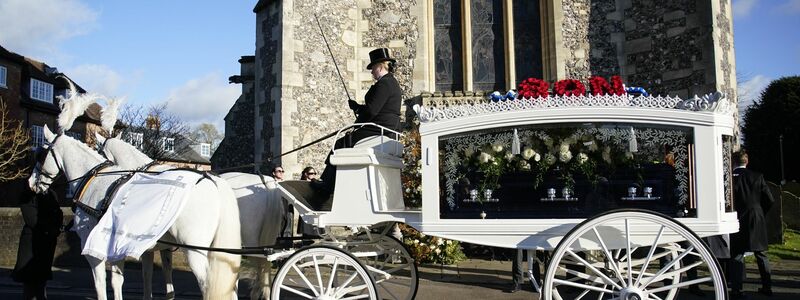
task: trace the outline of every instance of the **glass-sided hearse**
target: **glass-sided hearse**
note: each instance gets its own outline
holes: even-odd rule
[[[428,235],[489,246],[548,251],[545,276],[538,282],[527,272],[544,299],[570,299],[584,297],[595,299],[676,299],[680,289],[699,284],[712,286],[716,299],[726,299],[726,284],[717,262],[701,238],[736,232],[739,226],[732,203],[731,152],[734,145],[733,105],[720,92],[690,99],[630,95],[566,96],[499,101],[467,100],[446,106],[415,106],[420,121],[422,196],[422,208],[411,208],[403,206],[401,175],[402,145],[383,136],[350,149],[337,149],[330,161],[337,166],[337,181],[333,198],[316,204],[302,193],[303,183],[280,183],[279,191],[297,208],[306,223],[318,228],[323,241],[291,255],[276,276],[273,293],[296,294],[296,290],[310,290],[292,269],[318,271],[323,264],[336,270],[339,263],[356,256],[365,267],[352,260],[348,268],[358,271],[363,282],[372,282],[380,288],[367,288],[370,298],[412,299],[417,291],[416,267],[401,242],[387,235],[393,223],[405,223]],[[346,226],[353,234],[337,235],[332,226]]]

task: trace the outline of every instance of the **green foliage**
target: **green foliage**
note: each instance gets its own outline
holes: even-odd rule
[[[448,265],[457,263],[466,259],[459,242],[423,234],[408,225],[401,224],[399,225],[404,237],[403,242],[407,247],[410,253],[414,257],[416,264],[427,263],[444,264]]]
[[[745,124],[742,130],[744,136],[745,148],[750,156],[750,167],[763,172],[767,179],[773,181],[780,181],[781,177],[780,163],[779,136],[783,134],[783,146],[785,175],[787,180],[800,179],[800,170],[795,167],[800,165],[800,159],[793,152],[800,147],[800,76],[781,78],[770,83],[768,87],[761,94],[760,99],[746,109],[743,119]]]

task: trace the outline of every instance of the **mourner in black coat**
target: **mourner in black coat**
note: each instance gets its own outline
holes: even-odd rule
[[[16,263],[11,275],[14,281],[23,283],[23,299],[46,299],[45,291],[46,281],[52,279],[52,273],[51,269],[58,237],[60,233],[63,219],[61,210],[53,193],[39,195],[29,191],[23,195],[23,200],[20,207],[24,222],[20,237]]]
[[[388,48],[378,48],[369,53],[371,62],[367,66],[376,82],[368,91],[365,96],[365,104],[362,105],[352,100],[347,101],[350,108],[357,116],[355,123],[372,123],[400,132],[400,113],[402,101],[402,91],[398,82],[393,74],[396,60],[390,57]],[[334,149],[353,147],[357,142],[371,136],[381,135],[381,129],[374,126],[363,126],[352,131],[335,142]],[[331,152],[325,162],[327,166],[320,177],[321,181],[312,182],[312,186],[318,191],[325,194],[330,194],[335,186],[336,167],[330,164],[330,158]],[[396,138],[394,134],[389,132],[382,132],[385,136]]]
[[[742,151],[733,154],[733,163],[738,166],[733,172],[734,206],[737,212],[740,227],[738,232],[731,235],[731,254],[733,258],[731,265],[731,287],[733,296],[741,295],[742,283],[745,275],[744,252],[754,252],[760,272],[762,284],[761,293],[771,295],[771,285],[770,266],[765,252],[768,248],[767,233],[765,215],[772,205],[774,201],[770,191],[762,174],[746,169],[748,162],[748,155]]]

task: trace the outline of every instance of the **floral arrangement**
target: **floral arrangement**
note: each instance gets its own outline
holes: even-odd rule
[[[518,94],[517,94],[520,99],[525,98],[545,98],[549,96],[549,83],[541,79],[535,78],[528,78],[520,83],[518,87]]]
[[[403,192],[403,196],[404,202],[407,207],[421,207],[421,146],[418,121],[414,120],[414,122],[410,122],[410,127],[402,136],[401,141],[404,145],[403,158],[403,162],[404,166],[401,172],[401,177]]]
[[[416,264],[427,263],[443,264],[448,265],[463,261],[466,257],[459,242],[423,234],[416,230],[412,227],[404,224],[399,224],[401,230],[404,236],[403,241],[410,253],[414,258]]]
[[[561,80],[555,83],[554,88],[555,94],[559,96],[580,96],[585,95],[586,89],[584,85],[579,80],[573,79],[564,79],[566,80]]]
[[[605,78],[597,76],[592,76],[589,80],[592,95],[604,95],[608,94],[613,95],[623,95],[627,92],[620,76],[612,76],[610,85]]]

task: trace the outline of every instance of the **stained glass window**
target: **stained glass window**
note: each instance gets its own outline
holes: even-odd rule
[[[513,0],[514,35],[515,71],[517,83],[528,78],[543,78],[541,31],[540,10],[539,0]]]
[[[434,44],[435,54],[435,75],[436,89],[439,91],[446,91],[463,90],[462,51],[461,24],[461,6],[459,0],[434,0],[434,20],[435,40]]]
[[[487,91],[502,90],[505,88],[505,71],[504,48],[503,19],[502,9],[503,7],[503,0],[471,0],[472,56],[472,68],[474,85],[474,89]]]

